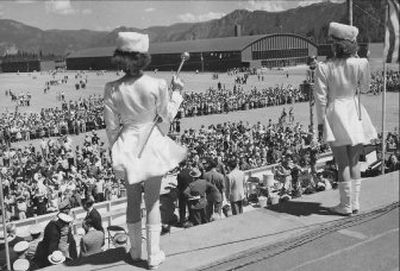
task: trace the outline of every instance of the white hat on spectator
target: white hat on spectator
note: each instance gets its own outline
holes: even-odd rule
[[[17,259],[13,264],[13,270],[16,271],[25,271],[29,270],[30,266],[30,264],[28,260],[26,259]]]
[[[29,231],[31,235],[37,235],[41,234],[42,230],[36,225],[32,225],[34,226],[30,227]]]
[[[63,263],[66,259],[66,258],[61,251],[57,250],[48,256],[48,261],[53,264],[55,265]]]
[[[354,26],[347,25],[334,22],[331,22],[329,25],[328,35],[333,37],[337,39],[343,40],[356,41],[357,36],[359,32],[358,28]]]
[[[149,37],[147,34],[143,34],[135,32],[119,32],[118,35],[116,42],[117,46],[117,50],[120,50],[126,52],[135,52],[144,53],[148,52],[149,46]]]
[[[17,253],[21,253],[25,251],[29,248],[29,243],[26,241],[21,241],[17,243],[14,246],[13,250]]]
[[[67,214],[63,213],[60,213],[56,216],[58,216],[58,218],[66,223],[69,223],[73,221],[73,217]]]

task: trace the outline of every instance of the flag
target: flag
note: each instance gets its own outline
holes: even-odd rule
[[[400,40],[399,33],[400,29],[399,16],[400,7],[399,0],[387,0],[387,5],[388,5],[386,17],[385,28],[385,40],[384,55],[386,63],[399,63],[400,47]]]

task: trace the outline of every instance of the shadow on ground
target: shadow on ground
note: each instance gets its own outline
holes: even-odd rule
[[[324,215],[336,215],[332,213],[331,213],[328,208],[321,206],[321,203],[313,202],[288,201],[284,202],[281,202],[280,204],[269,206],[268,209],[277,212],[281,213],[285,213],[296,216],[308,216],[313,214]]]
[[[99,270],[106,269],[110,270],[110,268],[114,269],[114,270],[118,268],[118,266],[126,265],[127,264],[141,268],[146,269],[147,265],[146,261],[133,262],[129,254],[125,249],[126,248],[120,248],[112,249],[96,254],[86,257],[84,257],[68,263],[66,263],[66,266],[73,267],[81,266],[86,270]],[[93,268],[83,267],[85,265],[91,265],[92,267]],[[102,266],[98,268],[93,267],[97,265]]]

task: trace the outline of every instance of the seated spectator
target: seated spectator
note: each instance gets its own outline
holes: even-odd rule
[[[83,257],[98,253],[102,251],[102,247],[104,244],[104,233],[101,231],[97,230],[94,226],[94,221],[89,218],[84,220],[83,225],[82,225],[85,231],[85,235],[82,237],[80,245],[80,249],[81,253],[80,256]]]
[[[31,241],[29,242],[29,246],[26,252],[26,260],[27,258],[30,262],[34,262],[35,261],[34,258],[38,245],[41,240],[40,235],[41,237],[41,230],[40,228],[36,226],[32,226],[30,229]]]
[[[71,228],[69,224],[73,221],[72,217],[64,213],[60,213],[57,215],[57,219],[50,221],[45,228],[44,233],[43,240],[39,244],[34,258],[37,265],[40,268],[48,266],[52,263],[50,257],[56,251],[61,251],[64,257],[72,259],[77,259],[77,254],[75,241],[71,231]]]

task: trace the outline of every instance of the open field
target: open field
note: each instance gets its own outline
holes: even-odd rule
[[[18,75],[14,73],[6,73],[0,74],[0,111],[7,109],[11,111],[15,110],[15,104],[11,103],[10,98],[4,95],[4,90],[11,89],[17,93],[28,90],[32,93],[31,107],[20,107],[19,111],[26,112],[39,112],[42,107],[52,107],[61,106],[61,102],[56,99],[60,91],[63,90],[67,100],[76,100],[80,97],[86,97],[93,94],[102,95],[105,82],[119,78],[115,72],[107,72],[103,75],[96,75],[96,72],[85,72],[84,78],[87,74],[88,80],[86,89],[75,90],[74,84],[79,80],[74,78],[75,72],[68,71],[64,73],[60,73],[55,76],[55,79],[61,79],[66,75],[70,76],[67,84],[52,86],[50,90],[47,94],[43,94],[45,83],[53,78],[47,73],[22,73]],[[263,123],[267,122],[269,118],[276,122],[284,106],[288,109],[290,105],[283,106],[271,107],[247,111],[232,112],[228,114],[215,115],[192,118],[186,118],[182,120],[182,130],[192,128],[196,129],[208,124],[243,120],[253,124],[260,120]],[[259,82],[256,76],[249,76],[248,84],[243,87],[249,89],[254,86],[258,88],[280,85],[285,86],[289,84],[297,87],[305,78],[306,70],[306,66],[296,66],[281,71],[275,70],[264,72],[264,82]],[[210,87],[216,88],[218,82],[220,82],[228,88],[233,86],[234,76],[229,76],[225,73],[219,75],[219,80],[212,80],[212,73],[180,73],[185,83],[187,91],[203,91]],[[386,129],[389,131],[399,127],[399,105],[400,93],[387,93],[387,106]],[[362,101],[378,131],[381,130],[382,101],[381,96],[363,95]],[[305,126],[309,124],[309,108],[308,103],[294,104],[295,119]],[[159,72],[155,74],[152,72],[148,72],[149,75],[170,80],[172,72]],[[79,145],[83,138],[83,134],[73,140]],[[101,137],[106,143],[104,131],[99,131]],[[286,78],[286,72],[289,73],[289,78]],[[20,143],[17,145],[24,145],[27,143]]]

